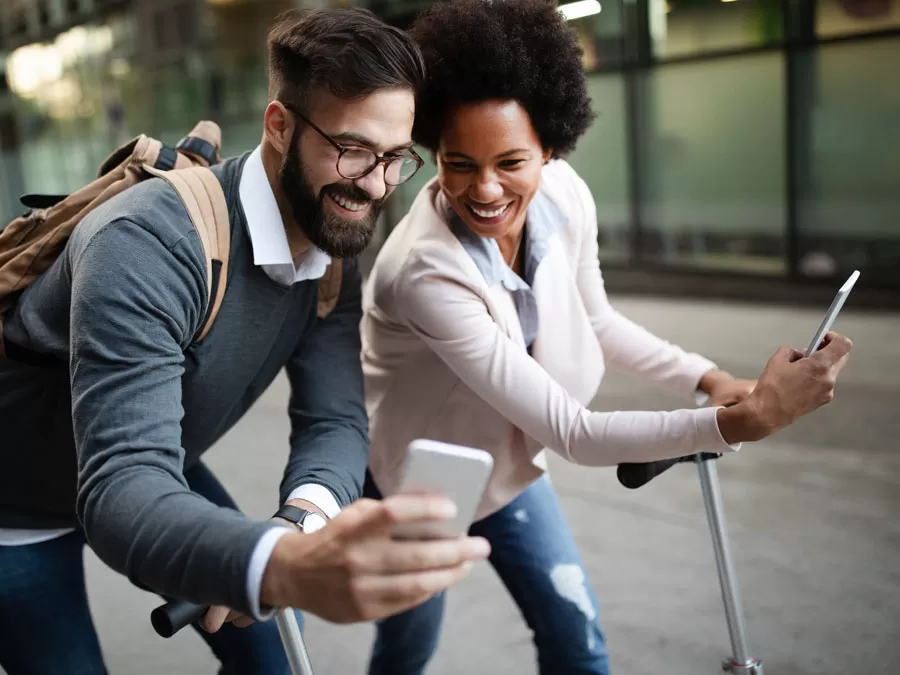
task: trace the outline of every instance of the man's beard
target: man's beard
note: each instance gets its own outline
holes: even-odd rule
[[[279,176],[283,193],[291,209],[294,219],[306,237],[317,247],[325,253],[338,259],[357,256],[367,248],[374,234],[377,218],[382,208],[384,199],[374,200],[364,191],[352,183],[336,183],[327,185],[316,195],[309,183],[300,159],[296,136],[291,143],[285,161],[279,171]],[[344,197],[354,202],[369,205],[367,214],[361,219],[350,220],[325,212],[323,202],[328,194]]]

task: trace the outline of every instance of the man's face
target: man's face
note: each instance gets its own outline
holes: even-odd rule
[[[337,164],[340,151],[317,131],[295,115],[296,126],[279,172],[281,188],[298,225],[309,240],[327,254],[337,258],[352,257],[362,253],[369,244],[374,233],[377,218],[385,200],[395,188],[384,182],[384,166],[380,165],[367,175],[353,180],[345,178],[338,172]],[[307,118],[338,144],[348,147],[371,150],[378,155],[400,153],[412,147],[411,135],[414,116],[414,96],[411,90],[382,90],[357,101],[347,101],[323,92],[313,95]]]

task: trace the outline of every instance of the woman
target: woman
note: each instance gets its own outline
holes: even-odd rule
[[[421,437],[487,449],[494,455],[494,472],[470,533],[487,538],[492,547],[491,561],[533,631],[541,674],[609,673],[608,659],[597,606],[554,491],[544,477],[546,447],[579,464],[604,466],[682,456],[702,451],[733,452],[744,441],[760,439],[828,400],[833,380],[818,376],[787,347],[775,355],[758,382],[735,379],[704,358],[663,341],[616,312],[607,299],[598,262],[596,208],[586,184],[561,157],[573,148],[593,119],[574,34],[548,0],[453,0],[435,4],[420,16],[411,31],[425,55],[429,80],[418,101],[414,139],[435,154],[439,176],[426,185],[380,252],[366,287],[362,333],[371,444],[369,496],[391,493],[398,484],[408,442]],[[412,610],[379,623],[370,669],[371,675],[422,673],[437,643],[444,599],[441,595]],[[685,396],[706,395],[714,407],[663,412],[591,412],[585,408],[596,392],[608,363]],[[837,372],[848,344],[834,335],[830,344],[814,357]]]

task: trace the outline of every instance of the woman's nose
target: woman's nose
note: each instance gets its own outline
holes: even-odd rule
[[[483,174],[478,176],[475,182],[470,189],[470,193],[472,198],[477,201],[488,204],[502,197],[503,193],[503,189],[496,177],[491,174]]]

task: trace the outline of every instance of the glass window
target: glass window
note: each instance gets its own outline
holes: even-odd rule
[[[649,23],[654,57],[661,59],[710,52],[732,50],[776,43],[782,39],[783,31],[781,0],[649,0]]]
[[[287,0],[261,0],[257,2],[214,2],[209,5],[203,19],[209,49],[205,54],[204,68],[199,77],[205,82],[205,93],[202,102],[205,106],[205,113],[220,124],[222,131],[222,153],[224,157],[240,154],[253,149],[261,141],[263,116],[268,100],[266,61],[266,34],[277,15],[292,4]]]
[[[821,37],[844,35],[890,29],[900,27],[900,2],[896,0],[816,0],[816,32]]]
[[[24,179],[21,162],[21,132],[14,115],[10,110],[0,111],[0,231],[4,228],[10,220],[21,214],[24,210],[19,201],[19,197],[25,192]],[[11,95],[0,86],[0,101],[6,103]]]
[[[587,71],[619,65],[623,60],[623,12],[621,0],[574,0],[570,2],[561,2],[558,7],[564,16],[572,16],[569,20],[577,35],[584,52],[582,60]]]
[[[568,160],[589,186],[596,202],[599,234],[600,253],[601,259],[623,259],[628,257],[630,219],[628,189],[628,164],[627,155],[623,76],[618,73],[589,76],[588,85],[593,107],[598,116]]]
[[[639,142],[642,237],[642,252],[646,258],[673,264],[766,274],[784,274],[784,236],[785,232],[783,63],[781,54],[765,53],[696,63],[664,65],[642,75],[639,88]]]
[[[127,87],[132,78],[133,22],[131,13],[108,14],[104,19],[70,27],[44,42],[29,44],[15,50],[6,60],[6,73],[14,99],[14,107],[22,140],[21,175],[27,191],[66,193],[94,179],[100,163],[114,147],[128,139],[128,103],[139,109],[147,107],[132,96]]]
[[[858,268],[863,270],[862,280],[900,287],[900,117],[900,89],[897,85],[897,66],[900,62],[900,37],[879,40],[821,46],[806,62],[807,99],[799,102],[810,118],[801,124],[798,138],[801,167],[799,228],[800,242],[800,272],[809,276],[827,276]]]

